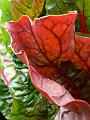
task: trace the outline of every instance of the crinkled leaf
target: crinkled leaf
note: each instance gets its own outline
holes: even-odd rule
[[[26,15],[30,16],[31,19],[33,19],[37,17],[41,14],[45,0],[13,0],[11,1],[12,5],[12,17],[15,21],[16,20],[22,16],[22,15]]]
[[[26,53],[29,59],[30,64],[40,73],[49,78],[53,79],[60,78],[60,76],[63,76],[64,78],[64,74],[63,72],[60,68],[60,61],[65,61],[69,60],[71,56],[74,51],[74,46],[75,48],[74,41],[74,34],[73,25],[75,21],[76,15],[76,11],[60,16],[48,16],[43,18],[39,18],[34,21],[36,22],[30,22],[28,17],[27,16],[23,16],[18,22],[11,22],[6,24],[5,27],[7,28],[13,39],[12,46],[13,49],[16,53],[20,51],[20,50],[24,50]],[[23,58],[20,59],[25,63]],[[21,42],[20,40],[21,38]]]
[[[1,78],[0,79],[0,110],[7,119],[9,118],[11,110],[12,102],[12,97],[9,91],[9,90]]]
[[[22,102],[18,101],[20,100],[14,99],[13,98],[12,110],[10,114],[10,120],[21,120],[19,119],[26,120],[31,120],[29,116],[26,115],[29,114],[26,109]]]
[[[72,57],[72,61],[76,63],[76,65],[83,69],[90,70],[90,38],[86,37],[79,36],[75,36],[75,45],[76,45],[74,53]]]
[[[23,52],[18,54],[22,57],[23,57],[28,67],[32,82],[35,87],[45,96],[52,102],[58,106],[61,106],[66,108],[69,109],[67,112],[63,111],[64,112],[60,113],[64,115],[60,115],[63,117],[59,119],[61,120],[66,119],[65,117],[67,116],[64,116],[66,112],[66,115],[68,115],[68,119],[70,119],[74,117],[75,117],[76,120],[89,120],[90,116],[90,105],[87,103],[81,100],[75,99],[72,97],[66,89],[57,83],[51,80],[44,77],[35,71],[35,69],[29,65],[29,62],[27,57],[25,53],[26,52]]]
[[[76,47],[76,41],[73,28],[73,25],[75,21],[76,16],[76,12],[75,11],[61,16],[49,16],[41,18],[36,19],[33,23],[33,21],[29,21],[29,19],[27,16],[23,16],[18,22],[10,22],[5,25],[6,29],[7,28],[11,35],[13,39],[11,46],[16,54],[22,50],[24,50],[29,60],[30,65],[34,67],[38,72],[44,76],[53,80],[62,79],[62,80],[64,83],[68,83],[69,89],[71,89],[71,93],[77,98],[80,98],[80,90],[77,89],[80,89],[76,87],[75,83],[69,78],[67,74],[67,70],[65,70],[65,72],[61,66],[61,62],[63,61],[67,61],[69,60],[74,61],[77,59],[73,60],[73,59]],[[17,54],[17,55],[25,64],[25,60]],[[74,63],[76,63],[76,65],[78,65],[78,61]],[[82,67],[79,64],[80,68]],[[81,41],[80,45],[82,43]],[[89,46],[88,49],[89,51]],[[81,63],[83,60],[82,58],[82,60]],[[78,91],[79,91],[79,93],[77,92]]]
[[[71,89],[72,93],[75,97],[78,96],[76,91],[76,94],[75,91],[76,88],[74,84],[73,86],[73,83],[66,74],[62,67],[61,66],[61,61],[66,61],[70,60],[73,53],[75,49],[74,36],[74,31],[73,26],[75,21],[76,15],[77,14],[76,11],[73,11],[73,12],[59,16],[49,16],[41,18],[36,19],[33,23],[33,21],[29,21],[29,19],[27,16],[23,16],[18,22],[10,22],[5,25],[6,29],[7,28],[11,35],[13,39],[12,43],[11,45],[15,53],[17,53],[21,51],[22,50],[24,50],[29,60],[30,65],[34,67],[38,72],[44,76],[53,80],[62,79],[66,84],[67,82],[70,89]],[[22,61],[25,63],[25,60],[21,57],[17,55],[21,60]]]
[[[69,61],[67,60],[73,61],[81,68],[83,67],[77,62],[79,61],[75,58],[73,59],[75,53],[79,48],[77,42],[77,36],[74,35],[74,31],[73,27],[75,20],[76,16],[76,12],[71,12],[71,13],[60,16],[50,16],[42,18],[37,19],[33,22],[29,20],[27,16],[23,16],[18,22],[11,22],[6,24],[5,27],[7,28],[11,35],[13,39],[12,43],[12,47],[15,53],[23,62],[27,64],[30,74],[33,85],[45,96],[55,104],[59,106],[62,106],[67,108],[74,112],[75,114],[79,114],[80,112],[79,118],[84,120],[89,118],[90,106],[86,103],[83,101],[78,100],[74,99],[66,89],[57,83],[51,80],[55,80],[59,78],[61,79],[63,76],[63,79],[70,83],[71,81],[70,79],[61,67],[61,62],[64,61]],[[85,49],[89,50],[89,47],[87,47],[88,42],[87,42],[86,38],[83,37],[83,41],[78,35],[78,37],[81,43],[80,46],[85,40]],[[73,91],[77,93],[77,86],[76,89],[72,89]],[[74,86],[73,81],[70,85]],[[78,108],[76,110],[76,104]],[[82,61],[85,58],[83,57]],[[84,56],[83,52],[82,53]]]
[[[57,111],[54,106],[53,106],[42,98],[41,94],[33,87],[30,81],[29,77],[25,71],[21,70],[23,72],[18,71],[17,76],[17,78],[14,78],[11,82],[9,86],[10,91],[13,96],[13,101],[12,110],[10,114],[10,120],[21,120],[19,119],[28,120],[35,120],[40,118],[42,120],[46,120],[48,118],[54,117],[53,118],[55,117],[56,110]],[[52,110],[52,111],[49,110],[53,109]],[[48,111],[48,115],[47,113]],[[52,115],[53,113],[53,117]]]
[[[55,114],[57,111],[54,106],[50,105],[50,103],[49,103],[44,99],[41,98],[37,100],[36,98],[37,101],[33,107],[28,107],[30,108],[25,107],[23,103],[19,100],[15,99],[13,101],[11,114],[10,112],[10,120],[21,120],[19,119],[26,120],[36,120],[41,119],[39,120],[44,120],[48,119],[48,118],[51,120],[53,120],[49,118],[51,118],[55,119],[53,118],[55,118]],[[49,110],[53,109],[52,110],[52,111]]]
[[[17,77],[12,80],[9,86],[10,91],[14,97],[16,99],[22,102],[25,107],[28,108],[34,106],[34,105],[39,97],[40,97],[40,95],[34,88],[31,84],[29,77],[27,73],[24,72],[26,71],[20,72],[18,70]],[[35,95],[36,93],[36,97]]]

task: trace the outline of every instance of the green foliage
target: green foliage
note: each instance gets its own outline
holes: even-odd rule
[[[0,21],[0,43],[8,47],[8,46],[10,43],[10,38],[8,34],[5,30],[5,28],[4,30],[2,26],[1,25],[5,22],[7,22],[11,20],[11,5],[9,1],[7,0],[0,0],[0,14],[1,12],[0,17],[1,15]]]
[[[1,11],[0,28],[0,43],[1,45],[0,54],[2,58],[4,66],[2,67],[6,68],[3,70],[6,70],[9,65],[11,69],[12,68],[14,67],[14,70],[15,72],[13,77],[10,77],[11,81],[9,87],[6,86],[3,81],[1,77],[0,80],[0,110],[7,119],[12,120],[21,120],[19,119],[26,120],[37,120],[35,119],[45,120],[50,119],[48,120],[53,120],[55,116],[57,109],[52,105],[44,98],[42,96],[33,86],[31,82],[28,74],[26,65],[21,62],[11,51],[10,47],[8,47],[10,44],[10,38],[8,34],[5,30],[1,25],[5,22],[11,21],[12,20],[12,16],[15,20],[15,17],[13,17],[16,13],[16,11],[14,11],[15,13],[14,15],[13,12],[11,17],[11,2],[7,0],[0,0],[0,7]],[[42,8],[39,8],[40,9],[36,15],[33,13],[34,11],[32,10],[32,12],[35,16],[40,15],[41,13],[41,9],[44,7],[41,6],[41,5],[45,2],[43,0],[42,3],[37,5],[42,7]],[[45,7],[43,10],[42,16],[45,13],[45,11],[44,13]],[[34,9],[36,10],[35,7],[34,5],[32,9]],[[17,18],[21,17],[20,16],[19,17],[17,13]],[[24,0],[25,4],[27,3]],[[13,8],[14,10],[14,5]],[[18,4],[20,4],[19,2]],[[28,7],[30,8],[30,6]],[[30,11],[30,9],[28,10]]]
[[[22,70],[18,71],[17,71],[16,75],[18,76],[16,77],[12,80],[10,85],[9,88],[11,93],[14,97],[15,98],[22,102],[24,106],[30,108],[28,107],[33,107],[35,103],[36,103],[38,99],[41,95],[36,91],[34,87],[33,87],[29,78],[29,76],[27,72],[25,74],[25,70],[20,71]]]
[[[42,96],[33,86],[31,82],[25,66],[21,67],[22,62],[21,64],[20,62],[16,56],[14,56],[14,58],[16,70],[17,73],[15,74],[18,75],[14,77],[9,86],[10,91],[14,99],[13,100],[12,110],[10,116],[10,120],[17,120],[21,119],[26,120],[35,120],[39,118],[42,120],[47,120],[47,118],[53,120],[52,118],[56,117],[55,116],[55,112],[56,114],[57,109],[52,105],[44,98]],[[48,113],[46,116],[47,111]]]
[[[75,0],[46,0],[46,6],[48,14],[53,14],[57,15],[58,14],[59,15],[65,13],[69,12],[67,11],[75,10],[76,6],[75,8],[75,5],[71,4],[73,5],[64,4],[66,3],[70,2],[68,3],[73,3],[77,1]]]
[[[11,13],[11,5],[9,1],[10,0],[0,0],[0,8],[2,11],[1,22],[6,22],[11,20],[11,15],[10,17]]]
[[[29,76],[27,72],[27,68],[25,66],[21,68],[21,64],[17,57],[14,56],[14,59],[15,63],[13,65],[16,67],[14,68],[16,72],[15,76],[11,79],[11,82],[8,89],[3,82],[4,81],[0,80],[0,95],[1,97],[0,101],[0,105],[1,111],[6,117],[7,118],[11,120],[21,120],[19,119],[26,120],[35,120],[39,118],[42,120],[46,120],[48,119],[53,120],[54,116],[55,118],[55,114],[57,110],[53,105],[52,105],[44,98],[42,96],[33,86],[30,80]]]
[[[10,38],[8,34],[2,26],[3,23],[13,20],[11,19],[16,20],[22,16],[23,15],[28,15],[33,19],[36,17],[40,16],[45,15],[45,12],[47,15],[52,14],[58,14],[67,13],[68,11],[77,10],[78,12],[83,11],[86,18],[86,22],[87,30],[90,31],[90,0],[46,0],[46,2],[43,0],[39,0],[39,1],[36,5],[35,3],[37,0],[27,0],[23,0],[21,3],[21,0],[12,0],[12,4],[9,0],[0,0],[0,11],[1,15],[0,19],[0,57],[2,57],[4,64],[4,68],[0,63],[0,68],[6,69],[9,66],[15,70],[15,75],[11,78],[11,82],[8,88],[3,81],[1,77],[0,80],[0,110],[7,119],[12,120],[53,120],[57,111],[57,108],[49,103],[33,86],[30,80],[27,69],[26,65],[21,62],[11,51],[11,48],[9,47],[10,43]],[[80,23],[79,25],[80,19],[80,15],[79,13],[76,22],[76,30],[80,32]],[[4,46],[5,49],[3,51],[3,47],[1,47],[1,46]],[[7,63],[8,60],[8,65]],[[9,59],[8,57],[9,55]]]
[[[11,109],[12,103],[12,97],[10,93],[8,88],[7,87],[4,83],[2,79],[0,77],[0,110],[3,114],[3,115],[7,117],[5,118],[9,118],[10,116]]]
[[[13,100],[12,111],[10,115],[10,120],[21,120],[19,119],[26,120],[38,120],[40,117],[40,120],[49,120],[47,119],[52,120],[53,120],[55,116],[56,110],[56,108],[52,105],[51,105],[44,99],[42,98],[38,100],[35,105],[31,108],[30,107],[28,108],[25,107],[20,101],[15,99]],[[53,109],[52,110],[52,111],[49,110]]]

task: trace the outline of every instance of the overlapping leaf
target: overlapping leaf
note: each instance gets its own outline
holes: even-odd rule
[[[87,33],[89,33],[90,31],[90,21],[89,23],[90,19],[90,14],[89,10],[90,12],[90,6],[89,8],[90,4],[90,1],[88,0],[46,0],[46,7],[49,15],[50,14],[58,14],[67,13],[69,11],[76,10],[78,11],[78,15],[76,23],[76,30],[80,32]]]
[[[25,16],[24,16],[17,22],[10,22],[9,24],[5,25],[8,29],[13,38],[12,49],[13,47],[14,52],[16,52],[16,53],[22,50],[24,50],[26,53],[29,59],[30,64],[40,73],[47,77],[51,79],[56,79],[62,77],[60,76],[64,77],[64,73],[63,70],[60,69],[60,61],[65,61],[69,60],[71,56],[74,51],[74,46],[75,48],[74,41],[74,34],[73,25],[75,21],[76,15],[76,11],[74,12],[72,12],[66,15],[60,16],[49,16],[44,18],[36,19],[37,20],[33,23],[32,21],[30,24],[29,18]],[[23,58],[20,59],[25,63]],[[19,41],[19,39],[22,39],[22,41]],[[63,20],[64,18],[64,22]]]
[[[56,116],[55,120],[61,120],[65,119],[64,120],[68,119],[69,120],[73,118],[75,118],[77,120],[89,120],[90,116],[90,105],[83,101],[82,100],[74,99],[69,93],[66,89],[57,83],[51,80],[46,78],[39,74],[37,72],[34,68],[29,65],[29,62],[27,57],[25,53],[26,52],[23,52],[19,53],[20,57],[23,57],[28,67],[31,78],[31,80],[33,84],[43,95],[47,97],[50,101],[58,106],[63,107],[65,107],[66,111],[61,111],[60,114],[58,113],[59,115]]]
[[[90,106],[86,102],[74,99],[67,90],[57,83],[51,80],[53,80],[62,79],[69,83],[68,84],[74,86],[73,82],[70,84],[71,80],[70,78],[61,67],[61,62],[64,61],[74,61],[74,63],[82,69],[88,70],[90,67],[89,57],[90,55],[90,47],[89,49],[90,43],[89,38],[79,37],[81,36],[75,36],[73,26],[75,21],[76,15],[76,11],[60,16],[49,16],[42,18],[36,19],[35,22],[29,21],[29,19],[27,16],[23,16],[18,22],[10,22],[5,25],[11,35],[13,40],[11,45],[15,53],[23,62],[27,64],[31,77],[32,82],[37,89],[45,96],[55,104],[59,106],[63,106],[69,109],[75,113],[73,114],[77,114],[77,120],[85,120],[85,119],[89,120]],[[72,89],[73,91],[77,93],[77,89]],[[88,69],[85,68],[88,66]],[[79,43],[79,44],[76,43],[80,42]]]

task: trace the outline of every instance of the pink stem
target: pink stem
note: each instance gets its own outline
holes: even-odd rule
[[[4,83],[8,86],[9,86],[10,80],[9,81],[7,77],[4,72],[5,71],[0,71],[0,76],[1,74],[3,81],[4,79]]]
[[[86,18],[83,12],[84,11],[79,11],[80,19],[80,31],[84,33],[88,33],[86,22]]]

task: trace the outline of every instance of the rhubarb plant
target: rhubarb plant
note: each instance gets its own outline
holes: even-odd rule
[[[44,1],[44,8],[46,7],[45,15],[41,17],[38,11],[38,14],[33,14],[33,10],[32,5],[34,4],[38,6],[38,0],[31,3],[31,8],[26,4],[24,0],[22,4],[21,2],[16,0],[15,9],[13,5],[13,10],[12,15],[14,14],[13,12],[15,11],[17,21],[6,22],[3,26],[8,32],[11,38],[11,46],[12,50],[17,57],[26,65],[26,69],[28,68],[29,75],[32,83],[37,90],[41,93],[35,98],[41,97],[41,94],[55,106],[56,106],[60,109],[57,114],[55,118],[50,118],[57,120],[90,120],[90,93],[89,95],[90,88],[90,46],[89,27],[90,29],[89,22],[89,15],[87,15],[90,11],[86,3],[90,4],[89,1],[74,0],[74,1],[70,0],[52,1],[48,0]],[[28,100],[27,96],[27,92],[30,88],[27,89],[25,88],[22,93],[16,92],[22,89],[18,84],[26,85],[30,85],[28,80],[28,84],[25,83],[24,74],[27,78],[27,71],[26,73],[21,70],[20,72],[23,73],[22,79],[19,73],[17,77],[18,78],[10,82],[9,88],[13,93],[11,92],[16,100],[16,105],[14,101],[13,106],[18,106],[19,101],[23,101],[21,103]],[[28,6],[31,11],[31,14],[27,14],[29,10],[25,9],[24,14],[20,15],[16,14],[16,8],[21,14],[24,9],[18,5],[23,5]],[[27,108],[24,104],[20,104],[20,108],[15,111],[11,112],[11,117],[13,120],[13,112],[18,112],[24,107],[23,113],[27,116],[25,112]],[[43,113],[43,115],[32,119],[41,120],[46,120],[49,118],[45,118]],[[29,118],[17,115],[17,120],[22,118],[27,120]],[[30,117],[30,110],[27,115]],[[18,102],[18,97],[21,98]],[[29,91],[28,96],[31,93]],[[41,11],[43,12],[42,6]],[[15,83],[12,85],[13,81]]]

